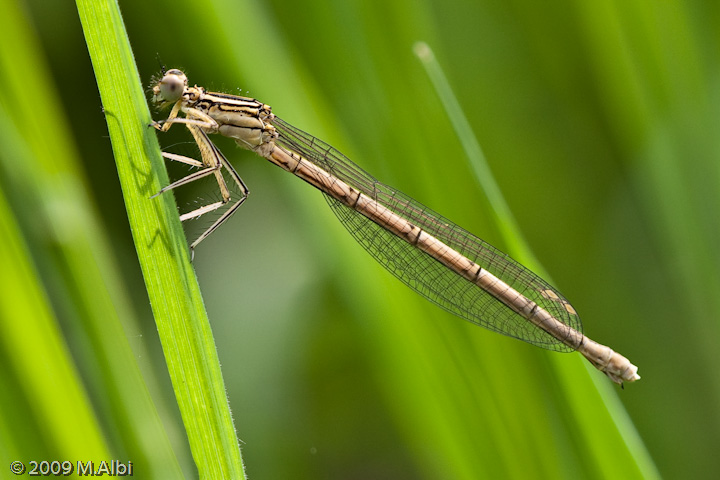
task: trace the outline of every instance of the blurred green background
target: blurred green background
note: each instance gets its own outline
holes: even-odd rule
[[[510,1],[197,1],[122,2],[122,11],[144,87],[162,63],[185,70],[192,82],[214,90],[249,95],[271,105],[278,116],[332,144],[370,172],[504,250],[488,206],[436,94],[411,46],[420,39],[433,48],[535,255],[582,316],[587,336],[620,352],[640,367],[641,381],[618,390],[575,355],[549,353],[458,320],[411,292],[371,260],[336,221],[319,192],[224,139],[215,139],[251,189],[250,197],[233,219],[198,248],[194,261],[213,328],[246,469],[251,478],[640,478],[713,478],[720,469],[720,376],[716,372],[720,309],[720,161],[720,3],[706,1],[656,2]],[[19,73],[29,79],[22,94],[1,83],[0,216],[4,217],[0,321],[5,332],[0,359],[4,388],[0,396],[2,461],[33,455],[48,459],[89,454],[151,463],[175,457],[188,478],[196,477],[135,255],[99,96],[75,5],[65,1],[5,0],[4,10],[17,14],[1,31],[2,82]],[[77,389],[65,396],[66,383],[29,387],[27,361],[38,359],[38,370],[60,368],[64,357]],[[59,183],[35,181],[40,156],[69,164]],[[48,436],[44,426],[60,411],[67,431],[84,426],[75,437]],[[147,423],[121,416],[137,398],[151,399]],[[93,310],[77,284],[96,288],[114,318]],[[194,155],[182,133],[159,139],[171,151]],[[131,345],[131,357],[102,357],[103,342]],[[128,377],[109,379],[100,366],[113,361]],[[75,227],[93,238],[87,244],[76,241]],[[37,301],[21,302],[32,286]],[[30,328],[40,318],[46,330]]]

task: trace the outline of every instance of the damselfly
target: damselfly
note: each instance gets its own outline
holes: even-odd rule
[[[158,194],[206,176],[215,175],[222,199],[181,215],[182,220],[194,218],[224,206],[228,207],[217,220],[189,246],[193,249],[236,211],[247,195],[247,188],[226,158],[210,140],[208,134],[219,133],[235,140],[240,147],[251,150],[323,192],[331,208],[346,228],[372,256],[395,276],[419,293],[443,308],[473,323],[546,349],[565,352],[578,351],[616,383],[638,380],[637,368],[623,356],[583,335],[581,322],[574,308],[556,289],[505,254],[409,197],[375,179],[331,146],[276,117],[269,106],[251,98],[206,91],[199,86],[189,87],[186,75],[180,69],[166,71],[153,87],[154,102],[162,106],[173,106],[167,119],[153,124],[158,130],[166,131],[175,123],[185,124],[199,146],[202,161],[169,153],[162,153],[165,158],[191,165],[199,170],[163,188]],[[224,168],[241,193],[241,197],[233,202],[222,172]]]

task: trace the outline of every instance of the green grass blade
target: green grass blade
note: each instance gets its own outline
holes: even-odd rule
[[[537,263],[526,241],[520,233],[519,226],[494,178],[481,147],[457,99],[451,89],[446,77],[431,48],[424,42],[417,42],[413,47],[414,53],[420,60],[437,93],[461,144],[474,173],[481,190],[491,206],[495,222],[509,251],[513,252],[513,257],[519,259],[523,263]]]
[[[0,251],[0,284],[5,300],[0,303],[0,324],[2,328],[3,390],[1,403],[7,429],[17,434],[4,445],[16,445],[16,457],[11,459],[25,462],[36,459],[36,455],[57,455],[67,458],[81,458],[98,462],[109,459],[109,452],[99,425],[62,337],[45,293],[32,264],[31,258],[5,196],[0,189],[0,233],[3,239],[3,247]],[[9,126],[0,121],[0,128]],[[6,142],[5,147],[13,147]]]
[[[101,235],[99,219],[91,203],[58,95],[27,14],[16,2],[7,2],[0,17],[0,82],[4,86],[0,93],[0,192],[3,201],[2,236],[6,248],[1,253],[3,299],[0,318],[5,333],[0,354],[3,374],[2,417],[15,435],[5,444],[17,452],[17,459],[60,458],[95,462],[96,467],[114,457],[133,462],[138,471],[179,473],[179,468],[155,409],[149,397],[119,317],[131,328],[132,319],[123,290],[116,282],[118,274],[110,258],[106,239]]]
[[[212,334],[194,273],[189,260],[187,246],[172,196],[167,195],[151,200],[150,196],[168,182],[154,130],[147,127],[151,120],[129,43],[116,2],[79,0],[77,4],[102,99],[133,236],[169,371],[196,465],[202,478],[244,478],[244,472]]]

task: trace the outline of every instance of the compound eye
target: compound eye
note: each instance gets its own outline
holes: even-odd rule
[[[183,94],[187,85],[187,78],[183,72],[176,69],[172,69],[167,72],[159,83],[156,94],[161,100],[169,102],[176,102]]]

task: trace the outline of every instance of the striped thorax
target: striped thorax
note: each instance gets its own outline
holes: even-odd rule
[[[170,115],[163,126],[163,131],[173,122],[196,124],[201,127],[208,133],[218,133],[234,139],[240,147],[255,151],[265,157],[263,150],[271,147],[272,142],[278,135],[274,127],[269,123],[274,117],[271,107],[252,98],[205,91],[202,87],[195,86],[189,87],[186,75],[181,70],[171,69],[166,72],[162,78],[153,88],[153,101],[162,107],[174,103]],[[185,119],[176,118],[180,110],[186,115]]]

